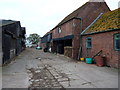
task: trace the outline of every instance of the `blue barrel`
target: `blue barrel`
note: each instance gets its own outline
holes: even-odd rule
[[[92,64],[93,61],[92,58],[86,58],[86,63],[88,64]]]

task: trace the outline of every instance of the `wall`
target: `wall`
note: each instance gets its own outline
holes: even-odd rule
[[[40,43],[40,47],[42,47],[42,49],[46,48],[46,43]]]
[[[2,27],[0,27],[0,90],[2,90],[2,56],[3,58],[2,51]],[[0,21],[0,26],[2,22],[3,21]]]
[[[41,40],[40,47],[44,48],[43,49],[47,47],[48,49],[50,47],[49,43],[51,42],[52,37],[52,33],[48,33],[42,37]]]
[[[82,22],[78,19],[74,19],[73,21],[75,25],[73,29],[74,39],[73,37],[72,45],[73,49],[72,47],[72,57],[73,59],[77,59],[78,57],[80,44],[80,24],[81,26],[80,22]]]
[[[70,20],[73,17],[78,17],[82,18],[82,30],[83,30],[88,27],[91,23],[92,22],[97,18],[100,13],[104,13],[110,11],[110,10],[106,4],[105,2],[97,3],[99,2],[94,3],[96,2],[92,3],[94,2],[91,2],[87,3],[81,7],[74,11],[62,20],[58,25],[59,25],[61,26],[59,26],[55,28],[51,31],[52,33],[52,39],[61,38],[68,35],[74,35],[74,38],[72,40],[72,57],[73,59],[77,59],[78,58],[80,43],[80,20],[78,19],[74,19]],[[52,45],[53,49],[51,50],[56,51],[58,44],[57,46],[57,41],[52,43],[54,44]],[[62,28],[61,29],[61,33],[58,33],[58,27]],[[68,22],[65,21],[67,21],[68,19]],[[61,25],[59,24],[63,24]],[[67,23],[64,23],[65,22]]]
[[[3,25],[2,28],[2,46],[3,56],[3,60],[1,59],[3,63],[3,64],[8,62],[14,57],[19,54],[21,53],[19,52],[23,52],[22,51],[23,44],[24,42],[23,43],[21,42],[23,38],[23,42],[25,38],[25,33],[22,34],[22,30],[21,27],[20,22],[15,23],[17,22],[11,24],[5,25]]]
[[[52,39],[59,38],[69,35],[72,35],[73,33],[73,22],[75,21],[72,20],[68,22],[63,24],[60,26],[59,26],[61,29],[61,33],[58,33],[58,27],[55,28],[52,32],[53,32],[52,35]]]
[[[2,52],[2,27],[0,27],[0,66],[2,66],[2,55],[3,57]],[[0,21],[0,23],[3,23],[1,21]],[[1,24],[0,24],[0,25],[1,25]]]
[[[83,30],[87,28],[100,14],[101,13],[105,13],[111,10],[109,8],[106,3],[107,2],[90,2],[86,4],[84,5],[86,6],[81,7],[81,11],[78,13],[78,17],[81,17],[83,20],[82,24],[83,22],[82,28]]]
[[[82,41],[83,41],[82,50],[82,56],[86,58],[87,57],[92,57],[101,50],[103,50],[101,55],[106,57],[106,64],[109,66],[114,67],[118,67],[118,61],[120,61],[120,51],[115,51],[114,48],[114,37],[113,35],[119,32],[120,34],[120,30],[116,31],[114,31],[101,33],[97,34],[87,35],[83,36]],[[86,46],[86,37],[92,37],[92,47],[91,49],[87,49]]]
[[[74,27],[73,26],[74,21],[73,19],[71,20],[70,21],[65,23],[60,26],[59,26],[61,29],[61,33],[58,33],[58,27],[57,27],[52,30],[52,39],[61,38],[62,38],[69,35],[73,35],[74,30],[73,32],[74,28],[73,30]],[[53,41],[51,45],[52,49],[52,53],[53,51],[54,53],[60,51],[57,49],[61,49],[57,47],[61,44],[62,45],[64,45],[64,41],[62,40],[60,43],[57,39],[57,41]],[[63,48],[64,50],[64,47]]]
[[[70,35],[74,35],[74,38],[72,40],[72,57],[73,59],[77,59],[80,45],[80,24],[81,26],[80,21],[81,23],[80,19],[73,19],[69,21],[68,22],[63,24],[60,26],[59,26],[61,29],[61,33],[58,33],[58,27],[54,29],[52,35],[52,39],[65,37],[66,36]],[[53,45],[53,49],[51,50],[56,51],[55,48],[57,48],[57,42],[54,42]]]

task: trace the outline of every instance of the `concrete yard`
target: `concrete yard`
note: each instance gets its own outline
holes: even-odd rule
[[[118,88],[118,70],[114,68],[106,67],[99,67],[93,64],[86,64],[86,63],[74,60],[71,59],[62,55],[57,55],[50,53],[45,53],[41,50],[37,50],[33,48],[28,48],[24,51],[18,56],[9,64],[4,66],[2,69],[2,88]]]

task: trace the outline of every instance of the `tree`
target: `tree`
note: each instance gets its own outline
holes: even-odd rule
[[[39,35],[35,33],[31,34],[30,34],[28,38],[27,36],[27,41],[28,39],[29,43],[36,44],[38,43],[40,39],[40,35]]]

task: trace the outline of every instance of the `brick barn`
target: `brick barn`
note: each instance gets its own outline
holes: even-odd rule
[[[50,47],[52,48],[52,52],[63,54],[65,54],[67,56],[69,56],[74,59],[78,59],[79,52],[80,46],[80,33],[90,25],[97,17],[101,15],[101,13],[104,13],[110,11],[109,7],[107,6],[106,2],[88,2],[86,3],[82,6],[67,16],[56,26],[49,32],[44,36],[43,37],[42,41],[41,46],[45,46],[42,48]],[[50,34],[52,35],[51,41],[50,39],[49,43],[50,41],[50,46],[46,43],[48,43],[47,38],[45,42],[45,37],[48,38],[47,35]],[[70,52],[69,55],[66,53],[69,52]]]
[[[100,55],[100,56],[105,57],[105,62],[107,66],[115,67],[118,68],[118,64],[120,63],[120,25],[119,27],[120,23],[119,21],[118,23],[119,18],[119,14],[118,13],[120,9],[120,8],[113,11],[109,11],[111,12],[106,13],[100,17],[100,19],[93,24],[87,31],[82,34],[82,55],[84,58],[89,57],[91,58],[92,57],[97,53],[102,50],[101,54]]]

